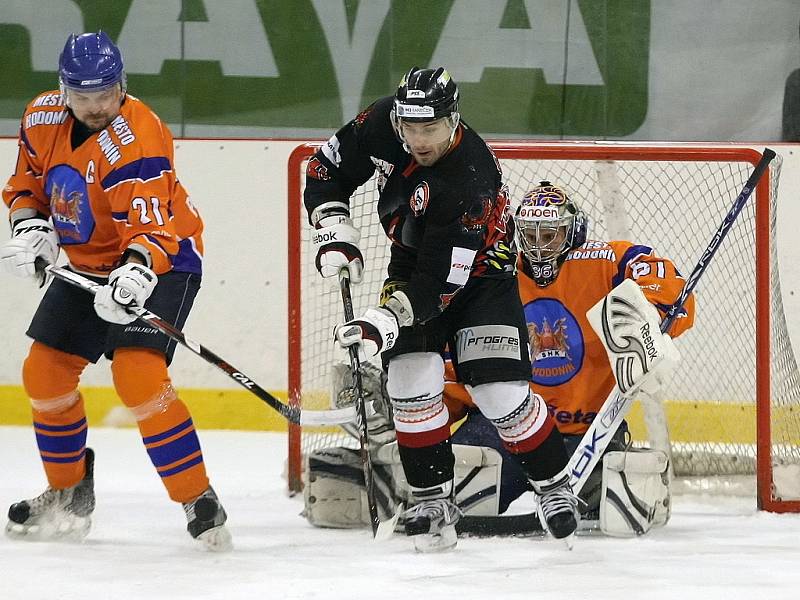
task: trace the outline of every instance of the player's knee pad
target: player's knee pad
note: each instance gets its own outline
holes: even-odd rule
[[[81,357],[55,349],[39,342],[34,341],[23,365],[23,385],[34,409],[44,413],[61,413],[75,405],[81,400],[78,390],[79,378],[89,361]]]
[[[444,439],[449,438],[449,413],[443,401],[444,379],[444,362],[438,353],[410,353],[391,359],[388,369],[387,392],[390,397],[394,413],[394,420],[398,438],[402,442],[403,434],[416,434],[426,432],[441,431]],[[442,441],[430,439],[430,443]]]
[[[501,438],[512,452],[530,451],[529,444],[519,446],[522,442],[534,439],[537,433],[549,431],[546,406],[540,395],[531,392],[527,381],[513,381],[509,382],[495,382],[467,387],[476,405],[487,418],[495,425]]]
[[[665,453],[655,450],[630,450],[626,452],[607,452],[603,457],[602,491],[600,503],[600,527],[604,534],[621,537],[643,535],[652,528],[665,525],[669,519],[671,510],[671,498],[669,484],[669,460]]]
[[[142,421],[167,410],[177,397],[168,374],[165,355],[158,351],[140,348],[119,348],[115,350],[112,365],[112,371],[115,388],[122,401],[132,412],[138,421]]]

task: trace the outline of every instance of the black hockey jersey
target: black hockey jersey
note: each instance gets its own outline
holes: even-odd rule
[[[391,256],[388,272],[390,280],[409,282],[404,290],[412,304],[415,322],[424,322],[440,314],[462,288],[478,277],[516,277],[513,221],[499,163],[487,144],[468,126],[462,122],[447,153],[430,167],[422,167],[403,148],[392,127],[389,116],[393,100],[391,96],[378,100],[339,130],[312,158],[307,169],[304,202],[309,215],[317,206],[334,201],[349,203],[350,196],[378,170],[379,199],[377,208],[383,228],[391,242]]]

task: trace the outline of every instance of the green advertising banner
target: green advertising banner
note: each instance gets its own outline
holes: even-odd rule
[[[57,87],[56,65],[59,53],[69,33],[105,29],[123,50],[130,92],[148,102],[180,135],[199,130],[208,135],[303,135],[310,131],[333,130],[378,96],[392,93],[403,73],[411,66],[446,65],[462,90],[462,115],[479,131],[510,135],[612,138],[633,134],[647,115],[651,9],[649,0],[207,0],[1,0],[0,11],[0,125],[4,134],[13,134],[24,105],[40,91]]]

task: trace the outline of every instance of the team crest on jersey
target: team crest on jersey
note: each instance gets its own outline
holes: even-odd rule
[[[540,385],[553,386],[565,383],[577,374],[581,368],[585,352],[583,336],[576,319],[560,301],[548,298],[541,298],[528,303],[524,307],[531,347],[532,371],[532,381]]]
[[[322,181],[326,181],[330,180],[327,168],[318,158],[312,157],[308,162],[306,172],[307,177],[310,177]]]
[[[87,243],[94,229],[95,223],[89,202],[88,191],[84,178],[77,170],[68,165],[59,165],[48,172],[45,187],[45,191],[49,198],[51,212],[55,228],[62,245]]]
[[[427,183],[423,181],[422,183],[418,184],[411,196],[410,203],[410,207],[415,217],[422,215],[426,210],[429,200],[429,187]]]

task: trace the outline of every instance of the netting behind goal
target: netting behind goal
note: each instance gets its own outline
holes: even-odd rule
[[[763,178],[695,289],[697,312],[695,326],[675,341],[683,358],[660,398],[637,404],[629,419],[636,442],[643,445],[669,445],[676,475],[725,480],[741,475],[756,475],[759,507],[770,510],[800,510],[800,398],[797,367],[789,340],[781,299],[775,243],[777,187],[780,166],[778,158]],[[515,204],[529,188],[545,178],[566,189],[590,216],[589,239],[627,239],[652,246],[658,254],[671,258],[683,275],[689,275],[761,156],[754,150],[729,146],[713,148],[694,145],[640,146],[627,144],[531,143],[493,145]],[[316,273],[302,197],[303,166],[316,147],[300,146],[289,160],[289,396],[306,409],[331,407],[329,372],[333,361],[347,362],[347,356],[331,342],[332,327],[343,318],[339,290],[327,286]],[[376,216],[377,189],[374,178],[359,189],[351,201],[353,220],[362,233],[362,249],[366,261],[364,282],[353,288],[355,314],[376,304],[388,263],[388,243]],[[301,455],[313,449],[333,445],[356,445],[354,440],[337,429],[290,428],[289,459],[290,487],[301,489]]]

